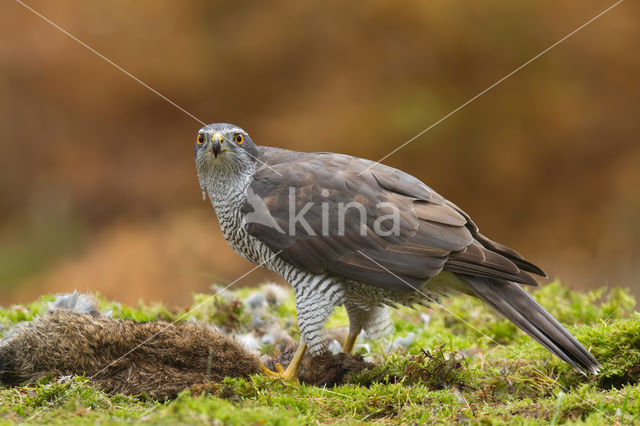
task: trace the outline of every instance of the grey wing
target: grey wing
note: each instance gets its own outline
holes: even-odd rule
[[[256,171],[249,189],[248,201],[243,207],[248,233],[275,251],[280,251],[279,257],[292,264],[315,273],[329,272],[352,280],[396,291],[409,292],[421,286],[444,269],[479,276],[493,276],[531,284],[536,281],[524,271],[535,268],[513,251],[481,236],[467,215],[416,178],[396,169],[381,165],[368,169],[373,163],[367,160],[332,153],[302,153],[261,146],[262,159],[267,163]]]

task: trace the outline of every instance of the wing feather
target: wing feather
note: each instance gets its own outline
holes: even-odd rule
[[[260,146],[261,158],[267,165],[257,168],[249,191],[261,199],[279,230],[267,224],[246,220],[247,232],[279,253],[282,259],[304,269],[317,273],[328,272],[352,280],[400,292],[412,291],[443,270],[482,277],[505,279],[535,285],[535,279],[527,272],[544,273],[514,251],[483,236],[466,213],[414,177],[396,169],[345,155],[326,153],[302,153]],[[290,230],[291,216],[303,210],[306,226],[294,220],[295,226]],[[241,210],[246,216],[256,209],[249,201]],[[397,227],[393,229],[383,219],[392,217]]]

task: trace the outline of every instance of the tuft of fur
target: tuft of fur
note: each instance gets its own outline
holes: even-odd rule
[[[98,303],[94,296],[90,294],[78,294],[77,289],[72,293],[59,294],[54,301],[49,304],[47,312],[52,312],[58,310],[63,310],[81,314],[89,314],[95,317],[102,315],[98,308]]]
[[[107,392],[127,394],[146,394],[161,400],[173,398],[181,391],[193,385],[212,381],[219,382],[225,377],[238,377],[258,373],[260,369],[258,360],[233,339],[205,325],[193,323],[139,322],[104,317],[97,309],[93,298],[75,294],[61,296],[50,307],[50,311],[32,321],[18,325],[9,336],[0,342],[0,383],[7,385],[33,384],[46,376],[85,375],[96,385]]]

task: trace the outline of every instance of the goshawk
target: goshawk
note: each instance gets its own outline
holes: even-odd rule
[[[328,350],[323,332],[324,324],[336,306],[345,305],[349,319],[349,334],[343,350],[350,353],[358,335],[363,329],[374,339],[392,330],[388,306],[420,304],[427,305],[444,295],[460,292],[475,296],[490,305],[554,354],[580,371],[598,372],[600,365],[592,355],[554,318],[519,285],[538,285],[532,274],[546,276],[544,271],[511,249],[484,236],[466,213],[416,178],[399,170],[364,159],[333,153],[307,153],[256,145],[244,130],[232,124],[218,123],[205,126],[198,133],[195,148],[195,159],[200,186],[212,203],[224,235],[231,247],[246,259],[275,271],[293,286],[301,338],[296,355],[286,371],[278,366],[278,373],[269,373],[290,380],[295,379],[299,363],[307,348],[314,356]]]

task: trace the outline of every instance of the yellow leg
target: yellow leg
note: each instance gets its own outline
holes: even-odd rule
[[[356,339],[359,334],[359,331],[354,333],[350,331],[348,335],[343,348],[343,352],[346,353],[351,353],[353,349]]]
[[[275,379],[282,379],[289,382],[297,382],[297,377],[298,371],[306,350],[306,345],[301,343],[298,347],[291,361],[286,370],[278,363],[275,366],[276,372],[270,370],[260,363],[263,373],[268,377]]]

